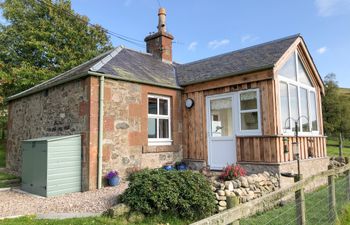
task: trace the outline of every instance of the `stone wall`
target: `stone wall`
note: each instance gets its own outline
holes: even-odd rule
[[[125,177],[129,171],[135,169],[160,167],[167,163],[177,161],[182,159],[182,114],[180,98],[180,91],[121,81],[107,79],[105,83],[104,114],[103,162],[103,173],[105,174],[110,170],[115,170],[119,171],[121,176]],[[173,143],[169,146],[148,146],[148,94],[167,96],[171,98],[171,124],[172,132],[171,132]]]
[[[226,197],[235,196],[239,199],[239,203],[244,203],[254,199],[258,198],[279,188],[279,174],[271,174],[266,171],[258,174],[253,174],[249,176],[240,177],[236,179],[228,181],[213,181],[212,188],[214,192],[216,197],[217,209],[219,212],[227,209],[228,202]]]
[[[292,161],[279,164],[249,163],[238,163],[245,168],[248,174],[252,174],[261,172],[266,171],[272,174],[278,174],[286,172],[293,173],[297,173],[297,161],[296,160]],[[326,157],[324,158],[315,158],[305,159],[300,161],[301,174],[302,174],[304,178],[309,177],[313,175],[321,172],[326,171],[330,160]],[[294,183],[293,178],[290,178],[281,176],[280,183],[281,187],[285,187]],[[313,183],[306,188],[308,189],[312,189],[317,187],[325,183],[325,179],[321,180],[318,180]]]
[[[44,91],[9,102],[8,132],[7,143],[7,161],[6,163],[7,169],[18,175],[21,175],[21,141],[23,140],[47,136],[83,134],[83,145],[84,151],[87,151],[86,140],[86,136],[88,117],[86,113],[87,107],[89,87],[89,78],[78,80],[54,87],[47,91]],[[87,158],[86,154],[83,160],[84,166],[83,176],[87,176]]]

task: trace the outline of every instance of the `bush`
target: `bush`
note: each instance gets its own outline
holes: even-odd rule
[[[220,179],[225,180],[231,180],[235,178],[240,178],[238,177],[245,176],[246,174],[246,170],[242,167],[240,165],[236,165],[232,164],[233,165],[229,165],[224,168],[222,174],[220,175]]]
[[[146,169],[131,175],[129,179],[130,180],[129,187],[120,198],[120,200],[128,205],[134,210],[150,215],[165,213],[177,214],[178,216],[190,219],[200,219],[209,216],[215,212],[215,207],[216,207],[214,195],[211,189],[210,184],[202,174],[191,172],[193,171],[166,171],[162,169],[158,169],[152,170]]]

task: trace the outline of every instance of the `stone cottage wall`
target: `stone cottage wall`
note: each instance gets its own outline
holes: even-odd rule
[[[104,109],[104,128],[103,151],[103,173],[105,174],[110,170],[118,170],[123,178],[131,171],[135,169],[160,167],[169,162],[174,162],[182,159],[182,120],[181,97],[180,91],[121,81],[106,79],[105,84]],[[155,94],[171,97],[171,122],[173,143],[169,146],[148,146],[148,132],[147,128],[148,124],[148,94]]]
[[[82,134],[83,140],[83,149],[84,153],[88,150],[87,144],[88,118],[89,98],[91,78],[87,78],[74,81],[54,87],[46,91],[44,91],[9,102],[8,134],[7,143],[7,160],[6,165],[9,170],[16,174],[20,175],[21,171],[21,141],[23,140],[47,136],[56,136],[78,134]],[[88,163],[88,155],[83,153],[83,176],[87,178],[88,174],[87,161]],[[84,182],[89,182],[85,178]],[[87,183],[82,185],[87,187]]]

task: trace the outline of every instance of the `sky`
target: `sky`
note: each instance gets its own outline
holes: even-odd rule
[[[175,37],[173,47],[173,60],[180,63],[189,62],[273,40],[294,34],[301,33],[305,41],[317,67],[322,77],[331,72],[335,73],[340,86],[350,88],[350,0],[215,0],[91,0],[71,0],[73,9],[80,14],[88,16],[92,23],[96,23],[113,32],[127,36],[137,40],[136,45],[111,36],[113,46],[123,45],[141,51],[145,51],[144,37],[157,29],[158,18],[157,14],[159,6],[165,7],[167,11],[167,30]]]

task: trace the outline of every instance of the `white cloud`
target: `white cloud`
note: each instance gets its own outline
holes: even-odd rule
[[[243,35],[241,38],[241,42],[244,43],[249,42],[253,42],[259,39],[259,37],[250,35],[251,34],[245,34],[247,35]]]
[[[318,12],[319,15],[325,17],[331,16],[336,14],[340,14],[348,12],[350,12],[350,0],[315,0],[315,4],[317,8]]]
[[[230,42],[230,40],[226,39],[222,39],[224,40],[215,40],[211,41],[208,43],[208,47],[211,49],[216,49],[225,45],[229,44]]]
[[[318,49],[317,48],[317,52],[320,54],[323,54],[328,50],[326,46],[324,46]]]
[[[195,51],[198,44],[198,42],[194,41],[190,43],[188,47],[188,50],[193,51]]]

